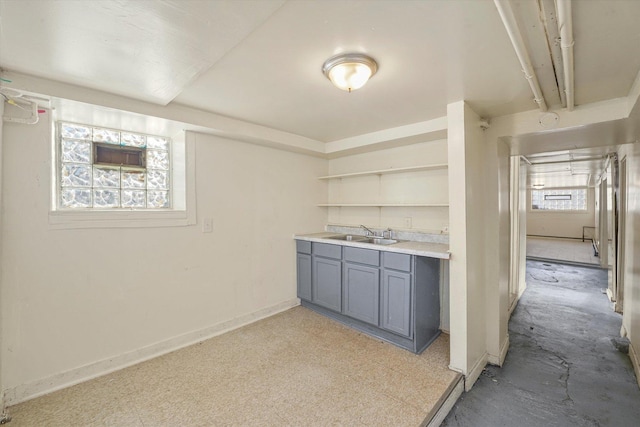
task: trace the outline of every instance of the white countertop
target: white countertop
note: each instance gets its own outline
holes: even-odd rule
[[[443,259],[450,259],[449,246],[445,244],[407,241],[399,241],[398,243],[387,245],[376,245],[354,241],[338,240],[330,239],[330,237],[342,235],[341,234],[332,232],[322,232],[318,233],[296,235],[293,237],[297,240],[332,244],[344,246],[348,246],[382,251],[408,254]]]

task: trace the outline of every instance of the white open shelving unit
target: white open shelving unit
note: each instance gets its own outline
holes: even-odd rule
[[[426,165],[407,167],[397,168],[393,168],[378,170],[358,172],[325,176],[319,177],[317,179],[324,180],[339,179],[344,178],[357,177],[371,175],[383,175],[396,173],[413,172],[417,172],[430,170],[443,169],[447,169],[449,165],[445,164],[435,164],[431,165]]]
[[[447,164],[432,164],[430,165],[424,165],[367,171],[330,175],[318,177],[319,180],[338,180],[363,177],[376,175],[380,177],[391,174],[419,172],[449,168]],[[330,201],[327,203],[318,204],[319,207],[374,207],[378,208],[389,207],[448,207],[449,203],[393,203],[385,202],[363,203],[334,202]]]
[[[424,203],[397,203],[399,204],[391,203],[365,203],[361,204],[355,203],[327,203],[325,204],[319,204],[316,206],[323,207],[448,207],[450,204]]]

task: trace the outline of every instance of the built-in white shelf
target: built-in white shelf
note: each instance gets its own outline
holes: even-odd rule
[[[363,203],[359,204],[347,203],[328,203],[326,204],[319,204],[318,207],[448,207],[450,204],[424,203]]]
[[[446,164],[434,164],[430,165],[426,165],[407,167],[386,169],[380,170],[358,172],[325,176],[317,177],[321,180],[326,180],[344,178],[363,176],[372,175],[380,175],[396,173],[409,172],[416,172],[430,170],[441,169],[445,169],[449,166]]]

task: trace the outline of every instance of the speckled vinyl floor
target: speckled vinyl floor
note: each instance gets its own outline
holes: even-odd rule
[[[449,339],[444,333],[420,356],[359,333],[302,307],[296,308],[175,352],[63,390],[10,407],[11,426],[304,426],[323,425],[368,426],[420,426],[449,387],[456,381],[458,374],[449,370]]]

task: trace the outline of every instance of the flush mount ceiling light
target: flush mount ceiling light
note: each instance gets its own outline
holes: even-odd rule
[[[367,55],[356,53],[348,53],[334,56],[325,61],[322,70],[325,75],[339,89],[350,92],[353,90],[361,88],[377,71],[377,65],[376,61]]]

